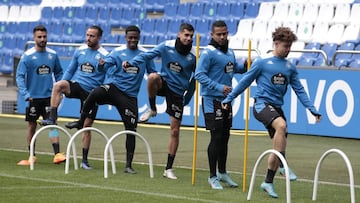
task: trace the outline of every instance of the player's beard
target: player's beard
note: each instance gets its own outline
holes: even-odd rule
[[[37,46],[41,48],[45,48],[47,43],[46,41],[42,41],[38,43]]]

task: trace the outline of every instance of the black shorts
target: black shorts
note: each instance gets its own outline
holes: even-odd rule
[[[89,94],[87,91],[82,88],[78,82],[74,81],[72,81],[68,80],[70,87],[70,94],[68,95],[64,95],[68,98],[75,98],[80,99],[80,113],[84,103]],[[94,107],[89,115],[89,118],[94,119],[96,118],[97,110],[98,110],[98,106],[94,106]]]
[[[35,121],[41,116],[44,118],[42,119],[47,119],[48,117],[46,110],[47,107],[50,106],[50,96],[49,98],[33,99],[33,100],[29,102],[29,106],[27,107],[26,108],[26,112],[25,121]]]
[[[165,80],[161,77],[162,81],[162,88],[158,90],[157,95],[162,96],[164,96],[166,99],[167,107],[166,112],[171,116],[181,121],[182,119],[184,104],[184,100],[182,95],[179,95],[170,90]]]
[[[138,116],[138,105],[136,97],[131,97],[126,94],[120,90],[113,84],[108,84],[106,85],[102,85],[99,87],[94,89],[90,94],[89,99],[96,101],[96,103],[101,105],[106,104],[112,105],[116,107],[124,123],[126,130],[135,130],[137,126]]]
[[[275,107],[269,104],[265,104],[265,108],[264,108],[259,112],[256,111],[254,107],[253,109],[253,113],[255,118],[263,124],[267,129],[269,133],[270,138],[273,138],[275,131],[271,124],[276,118],[281,117],[286,121],[286,119],[284,113],[282,109],[278,107]]]
[[[214,100],[213,99],[214,111],[213,113],[205,113],[204,117],[205,119],[205,125],[207,130],[225,129],[229,129],[228,130],[232,127],[232,109],[231,105],[228,109],[223,109],[221,106],[221,102]],[[204,105],[205,104],[201,105],[204,106]]]

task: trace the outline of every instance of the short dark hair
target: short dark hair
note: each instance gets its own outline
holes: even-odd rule
[[[221,20],[216,20],[218,21],[213,22],[212,27],[212,31],[214,31],[214,28],[217,27],[227,27],[227,23],[226,25],[225,21]]]
[[[45,26],[41,25],[36,25],[38,26],[34,27],[33,32],[34,33],[37,31],[47,32],[47,30]]]
[[[182,23],[180,26],[179,31],[181,32],[185,30],[185,29],[189,31],[194,31],[194,27],[189,23]]]
[[[93,25],[88,28],[89,29],[97,29],[98,31],[98,36],[100,36],[101,37],[103,33],[103,31],[100,26],[96,25]]]
[[[126,34],[131,31],[134,31],[139,33],[140,35],[140,30],[137,26],[133,25],[131,25],[127,27],[125,31],[125,35]]]
[[[297,36],[293,33],[289,27],[277,27],[273,33],[272,32],[272,37],[274,42],[276,41],[289,42],[293,42],[297,40]]]

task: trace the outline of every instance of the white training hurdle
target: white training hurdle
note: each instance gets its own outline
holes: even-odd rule
[[[74,141],[76,137],[86,131],[94,131],[96,132],[103,137],[106,143],[108,143],[108,137],[100,130],[96,128],[91,127],[87,127],[77,131],[71,138],[68,143],[66,153],[66,159],[65,170],[65,174],[68,174],[69,172],[70,150],[70,148],[73,144],[74,146]],[[112,146],[110,144],[109,148],[111,153],[111,161],[113,169],[115,168],[115,161],[114,159]],[[78,170],[77,158],[76,153],[76,148],[73,156],[74,162],[74,169],[77,170]]]
[[[30,162],[30,170],[34,170],[34,162],[31,160],[33,160],[34,148],[35,142],[37,138],[40,134],[43,131],[47,129],[51,129],[55,128],[60,130],[66,134],[69,138],[70,140],[71,138],[71,136],[68,131],[61,127],[57,125],[50,125],[42,127],[40,129],[36,131],[36,132],[32,138],[30,144],[30,158],[29,156]],[[75,145],[72,145],[73,153],[75,157],[76,154],[76,150]],[[69,147],[69,152],[68,150],[67,154],[70,154],[70,145]],[[74,159],[74,164],[76,163]]]
[[[317,190],[319,174],[319,171],[321,164],[325,158],[326,157],[330,154],[332,153],[336,153],[340,155],[343,159],[345,162],[348,169],[349,176],[350,182],[350,187],[351,203],[355,203],[355,196],[354,179],[352,167],[350,162],[348,158],[344,152],[338,149],[331,149],[327,151],[322,155],[317,164],[315,172],[314,179],[313,193],[312,200],[315,201],[317,197]]]
[[[273,149],[269,149],[269,150],[264,151],[259,157],[257,160],[253,169],[251,180],[248,193],[247,200],[250,200],[251,198],[252,193],[254,184],[255,181],[257,168],[260,162],[265,156],[265,155],[273,153],[278,157],[279,157],[281,161],[283,164],[285,170],[286,188],[286,198],[288,203],[292,202],[291,201],[290,185],[289,170],[286,160],[281,153]]]
[[[111,147],[111,143],[112,143],[114,139],[124,134],[131,134],[136,136],[142,140],[145,143],[148,154],[149,164],[149,169],[150,177],[153,178],[154,176],[153,167],[152,154],[150,146],[146,139],[141,135],[138,133],[133,131],[125,130],[126,131],[121,131],[113,135],[108,141],[105,147],[104,152],[104,178],[108,178],[108,158],[109,148]],[[114,166],[112,169],[113,174],[116,174],[116,169]],[[113,156],[113,152],[114,151],[110,150],[110,156],[114,157]]]

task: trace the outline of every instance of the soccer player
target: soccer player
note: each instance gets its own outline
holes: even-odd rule
[[[168,146],[168,154],[167,163],[164,171],[163,176],[170,179],[177,179],[177,178],[172,168],[179,143],[180,128],[184,105],[188,104],[195,90],[195,80],[193,79],[193,75],[196,65],[195,50],[192,45],[194,32],[194,29],[192,25],[184,22],[180,27],[176,40],[168,40],[160,44],[147,52],[141,53],[131,60],[123,62],[123,67],[136,66],[157,57],[161,57],[162,63],[160,73],[151,73],[148,78],[147,88],[149,97],[150,107],[140,118],[140,122],[145,122],[151,117],[156,116],[157,112],[156,107],[156,95],[163,96],[166,98],[167,107],[166,111],[170,117],[170,136]]]
[[[230,129],[232,125],[232,108],[222,109],[221,102],[232,90],[232,79],[235,73],[242,73],[246,72],[246,65],[237,63],[233,50],[228,47],[228,29],[226,23],[223,21],[215,21],[212,25],[211,36],[211,40],[208,46],[201,53],[197,69],[196,68],[195,77],[201,85],[201,91],[203,111],[205,120],[206,129],[210,131],[211,138],[208,147],[208,159],[210,171],[210,175],[207,182],[211,185],[212,189],[223,189],[223,188],[219,181],[225,182],[229,187],[238,187],[238,184],[231,179],[226,170],[227,155],[228,149],[228,143],[230,135]]]
[[[102,84],[106,73],[97,71],[96,66],[100,58],[104,58],[109,52],[99,44],[103,31],[99,26],[93,25],[86,30],[86,45],[80,47],[75,52],[72,59],[61,80],[55,83],[52,93],[49,110],[50,114],[49,118],[41,121],[41,125],[52,125],[56,124],[57,118],[57,109],[60,103],[63,94],[69,98],[78,98],[81,102],[81,106],[91,91]],[[91,139],[91,135],[90,131],[85,131],[82,139],[83,149],[83,159],[81,165],[82,169],[93,169],[88,164],[87,160]],[[91,126],[96,115],[97,110],[97,106],[93,107],[91,116],[89,118],[85,119],[84,126]]]
[[[137,47],[140,39],[140,29],[135,26],[128,26],[125,31],[126,46],[121,46],[116,48],[107,56],[99,61],[98,69],[107,73],[104,84],[94,89],[87,98],[83,106],[81,118],[91,117],[91,110],[95,105],[107,104],[114,105],[120,114],[125,126],[126,130],[136,131],[138,120],[138,107],[137,98],[145,71],[149,74],[155,72],[155,67],[154,62],[150,60],[137,66],[130,66],[123,69],[122,64],[123,61],[131,59],[137,55],[146,51],[143,47]],[[127,134],[126,141],[126,164],[124,173],[135,174],[136,172],[132,167],[132,161],[134,156],[135,146],[135,136],[131,134]]]
[[[265,58],[259,58],[252,64],[251,68],[239,82],[236,87],[222,102],[224,108],[230,108],[230,102],[245,90],[255,80],[257,84],[257,88],[254,97],[254,103],[253,112],[256,119],[262,123],[267,129],[273,145],[273,149],[278,151],[285,157],[286,144],[287,140],[287,128],[286,119],[282,107],[284,102],[283,98],[286,93],[289,84],[295,92],[302,104],[314,115],[317,122],[321,121],[321,114],[315,108],[312,102],[302,86],[298,77],[298,73],[295,66],[290,62],[286,58],[289,54],[292,43],[297,40],[297,36],[292,32],[290,28],[284,27],[278,27],[272,34],[274,49],[272,56]],[[275,154],[271,154],[268,159],[268,168],[265,180],[261,185],[261,189],[268,193],[273,198],[279,197],[274,188],[273,181],[275,175],[278,168],[281,174],[285,174],[281,161],[277,158]],[[298,178],[290,168],[290,180],[295,180]]]
[[[28,121],[27,138],[27,142],[30,151],[30,146],[31,140],[35,133],[37,125],[36,121],[41,115],[45,120],[47,117],[46,108],[50,103],[50,97],[54,82],[53,77],[57,81],[61,79],[63,72],[57,53],[53,50],[47,47],[47,28],[41,25],[37,25],[33,30],[33,39],[35,42],[35,46],[26,51],[22,56],[18,65],[16,73],[16,80],[19,92],[29,104],[26,110],[26,116],[25,120]],[[55,156],[52,162],[57,164],[66,160],[65,155],[59,152],[59,134],[56,128],[49,131],[49,137],[52,144]],[[17,165],[30,165],[30,160],[21,160]],[[37,161],[35,156],[34,156],[33,162]]]

